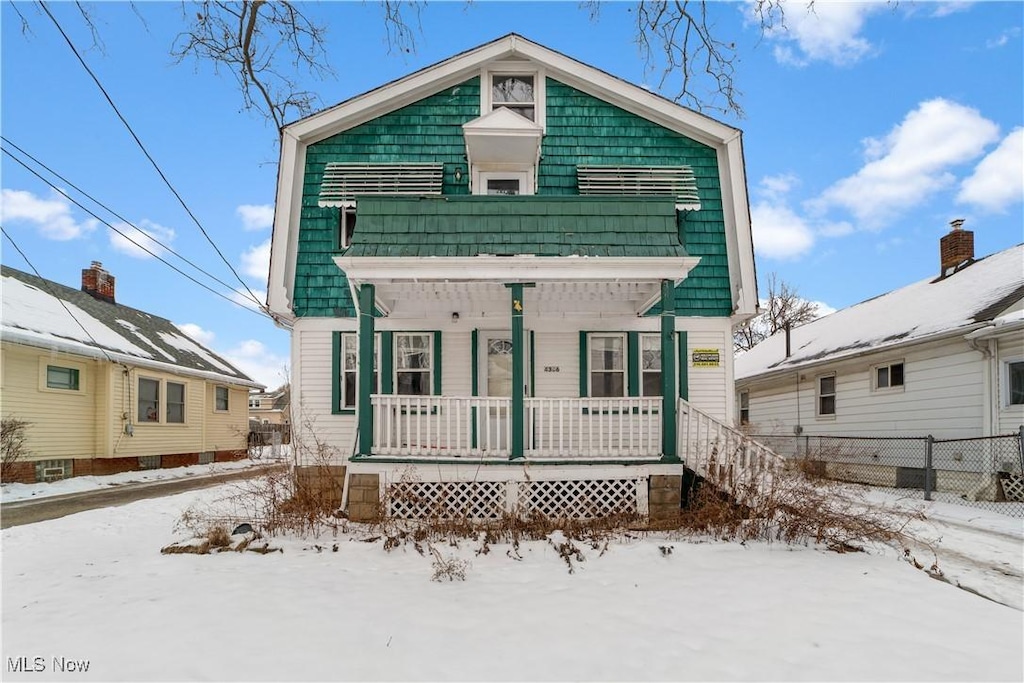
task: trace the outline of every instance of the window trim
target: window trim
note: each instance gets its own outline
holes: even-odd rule
[[[230,387],[223,385],[214,385],[214,412],[221,413],[226,413],[230,412]],[[226,407],[222,409],[218,406],[219,402],[218,391],[222,389],[225,391],[225,403]]]
[[[737,401],[738,405],[738,417],[740,426],[745,426],[750,424],[750,394],[749,390],[743,390],[738,393],[738,397]]]
[[[1024,356],[1016,356],[1003,359],[1001,364],[1000,381],[1002,385],[1001,408],[1005,410],[1015,406],[1024,406],[1024,403],[1011,403],[1012,396],[1011,389],[1011,366],[1017,364],[1024,364]]]
[[[904,359],[898,359],[878,364],[871,366],[870,373],[871,392],[884,393],[898,393],[904,391],[906,383],[906,365]],[[892,368],[897,365],[902,366],[902,374],[901,383],[897,385],[893,385],[891,380]],[[878,380],[878,374],[880,370],[887,370],[888,386],[880,386]]]
[[[474,164],[472,175],[472,186],[474,195],[491,196],[527,196],[535,194],[534,177],[535,166],[511,165],[509,169],[501,170],[489,169],[487,164],[480,165]],[[507,180],[520,180],[520,192],[516,195],[488,195],[486,190],[487,180]]]
[[[135,425],[164,425],[189,426],[188,411],[190,388],[190,382],[186,379],[180,380],[137,374],[134,379],[134,401]],[[140,393],[140,384],[144,380],[157,383],[156,420],[143,419],[139,411]],[[182,385],[182,421],[167,421],[167,412],[169,405],[167,388],[168,384]]]
[[[38,375],[38,389],[43,392],[71,396],[84,396],[88,393],[86,389],[87,385],[87,370],[85,364],[61,359],[55,361],[48,357],[41,357],[39,362]],[[52,387],[48,385],[48,370],[51,367],[76,371],[78,379],[77,388],[72,389],[68,388]]]
[[[358,331],[340,331],[338,338],[337,361],[337,373],[338,391],[334,407],[337,414],[354,414],[358,403],[359,383],[358,350],[358,341],[359,335]],[[377,381],[374,393],[381,393],[382,379],[382,356],[381,352],[383,341],[381,332],[374,332],[375,364],[374,370],[377,376]],[[355,374],[356,398],[356,403],[351,406],[344,405],[345,374]],[[353,337],[357,361],[356,368],[350,370],[345,367],[345,349],[347,336]]]
[[[186,424],[187,420],[187,399],[188,391],[186,382],[181,382],[168,380],[164,380],[164,398],[163,413],[165,424]],[[171,420],[169,413],[172,403],[170,400],[170,385],[181,386],[181,399],[180,403],[181,409],[181,420]],[[180,405],[176,401],[173,405]]]
[[[81,371],[77,368],[69,367],[58,365],[46,364],[46,388],[61,391],[79,392],[81,388]],[[51,370],[58,371],[64,371],[68,373],[68,381],[66,386],[58,384],[50,384],[50,374]]]
[[[544,68],[538,65],[527,62],[511,61],[493,62],[482,68],[480,79],[480,116],[486,115],[494,110],[494,103],[492,99],[492,76],[532,76],[534,80],[534,122],[542,127],[546,131],[546,72]]]
[[[838,389],[837,372],[819,374],[815,378],[815,414],[816,418],[826,420],[835,419],[838,411],[837,398]],[[832,378],[833,382],[832,392],[824,395],[821,390],[821,385],[822,379]],[[822,412],[822,397],[832,397],[832,412],[828,413]]]
[[[622,345],[622,357],[621,370],[601,370],[601,372],[620,372],[622,376],[622,396],[610,396],[598,398],[629,398],[629,371],[630,373],[628,334],[624,332],[614,332],[596,331],[587,333],[586,366],[586,388],[588,397],[594,397],[592,378],[595,371],[592,364],[593,341],[595,337],[601,337],[620,338]]]
[[[624,367],[626,371],[624,398],[661,398],[661,390],[655,395],[642,396],[642,336],[648,336],[658,338],[660,346],[660,331],[640,330],[623,331],[619,330],[580,330],[578,350],[579,370],[579,394],[581,398],[592,397],[590,362],[590,338],[594,335],[622,335],[626,339]],[[687,363],[688,336],[686,331],[674,331],[677,357],[676,396],[688,401],[689,385],[689,369]]]
[[[428,337],[428,343],[430,367],[427,371],[427,385],[430,391],[427,396],[434,396],[438,384],[435,373],[439,373],[440,365],[438,361],[437,334],[432,331],[394,331],[393,336],[393,357],[394,361],[391,368],[392,384],[394,394],[399,396],[398,389],[399,384],[398,377],[399,372],[422,372],[423,368],[413,369],[400,369],[397,361],[399,337],[404,336],[424,336]],[[418,396],[416,393],[402,396]]]
[[[337,219],[334,225],[334,230],[333,251],[338,252],[346,250],[352,245],[352,241],[348,237],[346,226],[346,216],[350,214],[354,220],[357,215],[357,202],[353,201],[345,201],[338,203],[339,209]],[[355,230],[355,222],[352,227],[353,237]]]

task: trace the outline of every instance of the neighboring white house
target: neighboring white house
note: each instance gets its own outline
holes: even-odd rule
[[[932,436],[938,439],[970,438],[1018,432],[1024,421],[1024,246],[1019,245],[977,260],[973,258],[973,233],[961,229],[956,220],[952,231],[942,238],[938,275],[868,300],[793,329],[789,337],[782,331],[737,357],[735,364],[740,421],[753,433],[777,435]]]
[[[683,463],[693,455],[677,430],[698,408],[706,418],[731,423],[734,417],[731,328],[755,314],[757,297],[740,131],[512,33],[283,127],[268,299],[272,313],[292,327],[292,411],[300,471],[322,464],[348,483],[345,494],[353,520],[372,517],[387,483],[416,467],[404,503],[392,501],[391,514],[412,513],[445,502],[486,517],[514,508],[551,514],[678,508]]]

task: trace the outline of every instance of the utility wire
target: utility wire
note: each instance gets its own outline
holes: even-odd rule
[[[92,79],[112,108],[117,116],[127,129],[136,143],[153,166],[157,173],[216,252],[246,290],[254,301],[260,301],[226,258],[180,195],[170,182],[164,173],[120,111],[98,78],[85,61],[69,37],[49,9],[46,3],[40,0],[39,4],[54,24],[82,66]],[[266,305],[261,303],[260,307],[269,317],[274,318]]]
[[[232,303],[261,316],[273,319],[261,306],[260,310],[253,309],[213,289],[204,283],[198,280],[136,241],[88,208],[74,198],[67,195],[59,188],[6,149],[0,149],[5,154],[13,160],[88,214],[130,242],[186,278],[214,294]]]
[[[52,297],[56,299],[70,316],[93,342],[96,346],[111,363],[116,363],[102,346],[85,327],[71,311],[65,303],[63,299],[50,290],[49,283],[40,273],[28,258],[24,252],[2,226],[0,226],[0,231],[10,242],[37,276],[43,281],[43,286]]]
[[[146,235],[153,242],[168,252],[174,255],[200,272],[230,290],[245,298],[244,294],[199,266],[167,245],[142,230],[130,221],[88,193],[4,136],[0,135],[0,141],[13,148],[68,186],[127,225]],[[253,300],[256,305],[262,304],[257,300]]]

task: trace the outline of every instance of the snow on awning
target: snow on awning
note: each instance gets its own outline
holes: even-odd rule
[[[677,210],[699,210],[701,206],[695,177],[692,168],[686,165],[676,166],[612,166],[591,165],[577,167],[577,178],[580,195],[649,196],[670,196],[675,198]]]
[[[443,163],[401,163],[393,164],[328,162],[325,167],[318,202],[321,207],[341,206],[354,201],[357,195],[440,195],[442,191]]]

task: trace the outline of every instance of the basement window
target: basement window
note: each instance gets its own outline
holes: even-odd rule
[[[52,460],[45,460],[35,463],[36,475],[37,482],[49,482],[66,478],[73,476],[73,459],[56,459]]]

